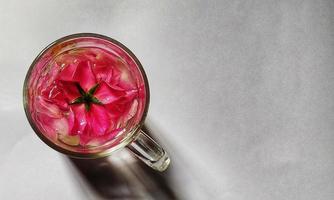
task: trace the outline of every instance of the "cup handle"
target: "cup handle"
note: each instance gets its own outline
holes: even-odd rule
[[[170,163],[170,159],[167,153],[162,147],[143,131],[139,129],[139,132],[134,140],[127,146],[135,156],[141,160],[146,164],[152,168],[156,170],[161,172],[166,170],[168,167]]]

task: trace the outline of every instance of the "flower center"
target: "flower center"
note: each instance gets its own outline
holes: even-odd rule
[[[88,92],[85,92],[83,88],[81,87],[79,83],[76,83],[76,86],[78,90],[81,95],[81,96],[75,99],[69,103],[69,105],[78,104],[85,104],[85,108],[88,112],[90,110],[91,106],[91,104],[102,104],[101,100],[100,102],[95,96],[94,98],[94,94],[99,85],[99,84],[94,85],[91,89],[88,90]]]

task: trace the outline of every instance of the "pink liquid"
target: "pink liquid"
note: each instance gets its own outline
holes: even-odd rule
[[[55,49],[51,49],[49,54],[43,58],[37,63],[32,71],[28,81],[28,98],[27,98],[31,119],[39,131],[51,141],[56,144],[59,145],[77,148],[77,150],[91,148],[100,146],[123,137],[126,132],[134,128],[139,122],[142,117],[144,111],[146,94],[144,81],[134,61],[121,49],[113,45],[114,51],[107,51],[104,49],[96,47],[78,47],[63,51]]]

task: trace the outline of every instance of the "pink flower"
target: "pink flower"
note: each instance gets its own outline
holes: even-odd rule
[[[45,81],[40,86],[40,95],[35,97],[36,119],[47,134],[52,138],[55,133],[58,134],[80,137],[80,145],[85,145],[93,140],[107,141],[115,137],[124,127],[126,122],[133,117],[138,110],[138,105],[139,91],[135,81],[125,69],[125,65],[117,58],[95,50],[83,50],[70,54],[66,54],[62,57],[58,58],[52,67],[58,69],[57,73],[52,72],[51,77],[45,77],[52,82]]]

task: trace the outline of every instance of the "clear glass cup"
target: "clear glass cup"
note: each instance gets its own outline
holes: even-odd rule
[[[141,129],[149,107],[149,85],[142,65],[133,53],[121,43],[111,38],[102,35],[90,33],[80,33],[67,36],[57,40],[45,48],[35,59],[31,65],[25,79],[23,91],[23,99],[25,112],[31,126],[37,135],[48,145],[54,149],[69,156],[79,158],[95,158],[107,156],[116,150],[127,146],[137,157],[149,166],[158,171],[163,171],[169,166],[170,160],[168,155],[164,149]]]

